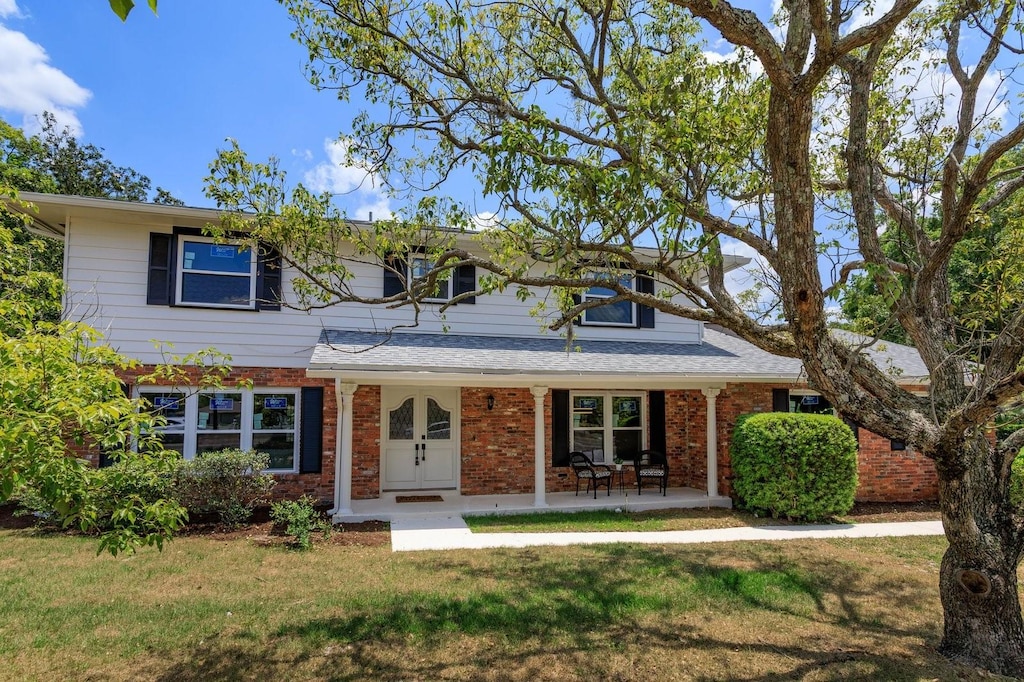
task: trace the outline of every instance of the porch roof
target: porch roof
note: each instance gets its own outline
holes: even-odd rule
[[[342,376],[358,381],[380,380],[387,373],[403,380],[451,378],[464,382],[474,377],[483,384],[536,382],[557,385],[560,379],[578,385],[608,379],[615,383],[641,380],[644,385],[689,383],[707,385],[731,381],[795,381],[801,376],[801,363],[796,359],[774,356],[735,336],[707,327],[702,344],[679,344],[635,341],[573,340],[573,350],[567,351],[565,339],[554,337],[515,337],[397,332],[388,334],[327,329],[322,332],[307,369],[311,376]],[[908,378],[926,374],[916,353],[881,351],[869,351],[882,367],[895,366]]]

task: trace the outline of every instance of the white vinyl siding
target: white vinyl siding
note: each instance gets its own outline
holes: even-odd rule
[[[174,354],[185,354],[212,347],[231,355],[234,367],[304,367],[323,328],[374,331],[412,322],[414,312],[409,308],[392,309],[354,304],[343,304],[307,313],[286,308],[277,311],[146,305],[149,232],[171,232],[176,221],[154,222],[151,216],[137,223],[117,222],[104,218],[73,218],[69,221],[68,290],[67,314],[106,332],[109,342],[124,354],[150,364],[164,361],[164,355],[154,347],[154,341],[174,343]],[[524,337],[544,334],[557,339],[555,332],[542,332],[545,323],[528,313],[537,300],[519,301],[512,286],[505,291],[477,297],[476,305],[452,305],[442,318],[435,305],[424,307],[413,333],[440,333]],[[700,323],[658,313],[656,328],[577,327],[577,338],[695,344],[701,341]],[[354,288],[367,297],[380,297],[384,280],[380,266],[355,266]],[[294,271],[285,267],[282,287],[285,301],[295,301],[290,281]]]

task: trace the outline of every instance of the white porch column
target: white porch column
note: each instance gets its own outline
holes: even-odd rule
[[[546,460],[545,449],[545,433],[544,400],[549,388],[541,386],[534,386],[529,389],[534,397],[535,405],[535,500],[534,507],[543,508],[547,507],[546,496],[545,464]]]
[[[335,515],[351,515],[353,447],[353,397],[359,385],[352,383],[343,383],[339,377],[335,385],[338,414],[336,432],[334,507],[329,513]]]
[[[706,431],[707,463],[707,492],[709,497],[718,497],[717,468],[717,422],[716,399],[722,389],[716,388],[705,388],[700,390],[706,399]]]

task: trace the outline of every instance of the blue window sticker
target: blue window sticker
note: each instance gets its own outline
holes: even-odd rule
[[[230,398],[211,398],[209,404],[209,409],[217,411],[230,411],[234,409],[234,400]]]
[[[175,410],[179,408],[179,404],[181,401],[181,397],[156,396],[153,400],[154,407],[159,408],[165,408]]]
[[[235,246],[217,245],[211,245],[211,257],[220,258],[233,258],[238,254],[238,250]]]
[[[802,405],[818,405],[820,396],[813,396],[807,395],[809,396],[803,396],[802,401]]]
[[[281,397],[267,397],[263,400],[265,409],[287,409],[288,405],[288,401],[287,398]]]

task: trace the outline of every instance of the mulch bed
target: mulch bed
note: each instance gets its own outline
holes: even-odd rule
[[[269,507],[256,508],[251,523],[236,529],[226,529],[209,517],[200,517],[191,520],[178,535],[182,537],[206,537],[220,541],[246,539],[263,546],[286,546],[290,539],[277,529],[269,517]],[[390,541],[389,523],[380,521],[365,521],[367,522],[335,524],[328,545],[372,547],[389,545]],[[0,505],[0,529],[25,529],[33,527],[37,520],[31,516],[15,516],[16,505]],[[324,544],[321,534],[314,534],[314,544]]]

